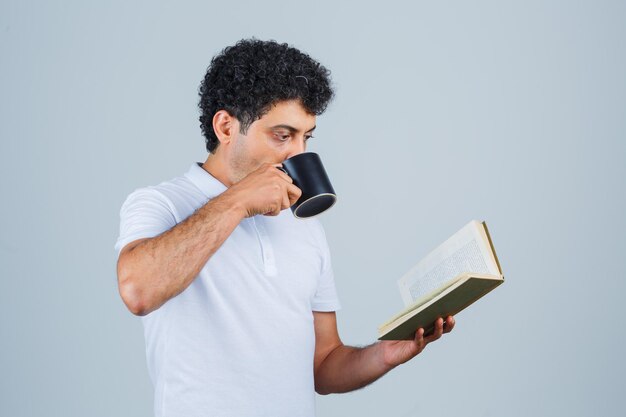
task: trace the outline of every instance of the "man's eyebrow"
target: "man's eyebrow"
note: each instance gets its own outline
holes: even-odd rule
[[[273,126],[269,129],[277,129],[281,128],[289,130],[292,133],[300,132],[298,131],[300,130],[292,126],[283,124],[280,124],[278,125]],[[311,132],[316,129],[316,124],[315,126],[306,132],[307,133]]]

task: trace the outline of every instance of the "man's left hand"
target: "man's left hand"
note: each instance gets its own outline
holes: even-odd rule
[[[417,329],[415,336],[413,340],[392,341],[380,341],[381,345],[384,363],[389,366],[394,367],[403,363],[411,359],[417,355],[430,343],[440,338],[444,333],[448,333],[454,328],[455,322],[453,316],[448,316],[445,321],[441,318],[437,319],[433,333],[425,337],[423,328]]]

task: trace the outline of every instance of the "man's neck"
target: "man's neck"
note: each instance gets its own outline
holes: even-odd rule
[[[228,188],[232,185],[226,174],[227,170],[222,160],[215,154],[209,154],[206,160],[202,166],[202,168],[223,184]]]

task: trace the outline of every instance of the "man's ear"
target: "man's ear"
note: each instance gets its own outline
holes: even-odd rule
[[[239,129],[239,122],[234,116],[230,115],[227,111],[222,109],[215,113],[212,121],[213,129],[217,137],[221,144],[225,144],[230,142],[235,136]]]

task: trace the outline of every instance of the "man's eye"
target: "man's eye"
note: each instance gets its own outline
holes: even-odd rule
[[[311,135],[308,135],[310,136],[305,136],[305,141],[307,141],[315,136]]]
[[[275,138],[276,136],[278,140],[283,141],[283,142],[288,140],[290,136],[291,135],[287,135],[275,134]]]

